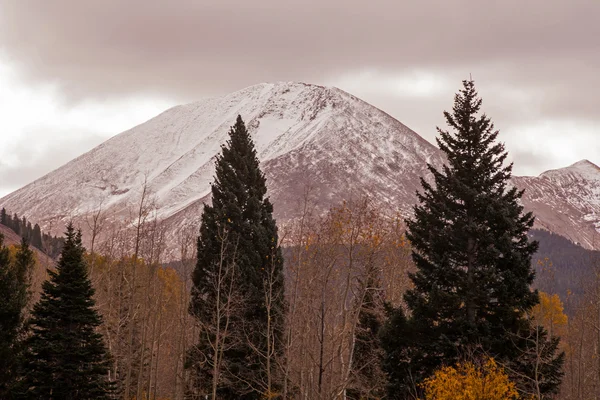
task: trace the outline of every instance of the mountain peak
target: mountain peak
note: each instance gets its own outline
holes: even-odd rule
[[[308,197],[316,212],[322,212],[341,201],[367,195],[388,209],[409,215],[417,199],[415,193],[421,189],[420,177],[431,178],[427,164],[441,169],[445,159],[440,150],[388,114],[340,89],[297,82],[279,82],[254,85],[220,97],[211,98],[172,108],[144,123],[115,136],[92,150],[27,186],[0,199],[3,206],[40,224],[43,230],[59,234],[65,221],[81,221],[99,209],[113,220],[128,221],[132,204],[139,204],[145,182],[158,219],[164,223],[167,237],[175,238],[182,227],[198,224],[204,202],[210,201],[210,185],[214,175],[214,161],[238,115],[242,116],[256,146],[257,154],[266,177],[276,217],[283,224],[299,216],[301,199]],[[539,177],[513,179],[519,188],[527,187],[524,204],[536,212],[538,224],[592,248],[600,203],[600,168],[585,159],[566,168],[546,172]],[[565,223],[564,214],[574,218]]]
[[[583,159],[567,167],[569,169],[590,170],[596,171],[600,173],[600,167],[586,159]]]
[[[139,200],[145,181],[160,220],[168,220],[173,233],[184,221],[194,221],[201,213],[201,204],[209,200],[215,158],[228,138],[228,132],[239,114],[243,118],[256,146],[257,154],[267,178],[277,218],[283,221],[296,217],[299,199],[309,183],[314,191],[315,203],[322,209],[327,209],[338,201],[367,194],[383,202],[406,205],[407,210],[414,201],[420,177],[427,174],[427,162],[440,167],[444,159],[437,148],[385,112],[337,88],[294,82],[277,82],[254,85],[229,94],[174,107],[144,123],[113,137],[87,153],[25,187],[3,198],[0,202],[16,212],[39,222],[44,229],[57,226],[57,219],[82,218],[100,206],[116,218],[127,217],[128,207]]]
[[[544,177],[550,179],[580,179],[588,181],[600,181],[600,167],[586,159],[583,159],[569,166],[563,168],[547,171],[541,174],[540,177]]]

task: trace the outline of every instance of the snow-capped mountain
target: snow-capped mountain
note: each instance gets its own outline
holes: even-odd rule
[[[547,171],[536,177],[514,177],[513,181],[519,188],[526,189],[522,200],[525,207],[536,214],[536,226],[552,231],[568,238],[584,247],[600,249],[600,167],[587,160],[583,160],[565,168]]]
[[[157,206],[158,217],[176,226],[187,221],[198,221],[202,203],[208,199],[216,156],[238,114],[242,115],[253,138],[268,181],[269,194],[275,206],[276,217],[281,221],[292,218],[300,212],[300,199],[307,190],[319,207],[326,208],[339,201],[368,193],[380,201],[396,205],[406,211],[413,202],[420,177],[426,173],[426,162],[440,166],[443,159],[438,149],[386,113],[339,89],[297,83],[258,84],[223,97],[210,99],[175,107],[142,124],[120,134],[54,171],[0,200],[0,205],[58,233],[68,219],[84,215],[101,207],[107,214],[126,217],[139,201],[144,180]]]
[[[41,224],[42,229],[60,233],[66,220],[82,218],[99,209],[115,218],[127,219],[139,203],[144,181],[156,207],[156,214],[166,225],[172,235],[181,224],[198,223],[203,203],[209,200],[210,184],[213,178],[215,157],[228,137],[228,129],[241,114],[255,142],[279,224],[300,215],[303,196],[306,192],[321,211],[344,199],[359,198],[366,194],[394,210],[409,213],[416,199],[415,193],[420,187],[420,176],[429,176],[427,162],[439,168],[445,160],[441,151],[388,114],[339,89],[298,83],[257,84],[229,95],[175,107],[142,124],[120,134],[54,171],[0,200],[0,205]],[[516,186],[527,189],[523,204],[538,215],[538,225],[568,237],[587,247],[600,247],[593,239],[594,226],[600,219],[600,170],[590,162],[581,162],[565,169],[547,172],[537,177],[514,178]]]

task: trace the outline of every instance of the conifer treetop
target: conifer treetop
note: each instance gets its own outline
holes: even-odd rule
[[[259,162],[254,144],[240,115],[237,116],[236,123],[230,129],[228,141],[223,145],[221,154],[217,155],[215,181],[211,186],[213,206],[217,208],[235,203],[244,211],[258,211],[254,208],[259,206],[266,192],[266,180],[263,173],[259,167]],[[260,201],[257,205],[256,200]]]
[[[482,101],[478,96],[473,80],[467,80],[456,95],[452,111],[444,113],[449,130],[439,129],[438,146],[446,154],[447,162],[440,171],[429,165],[433,178],[433,184],[421,179],[423,190],[417,193],[419,202],[414,209],[414,217],[407,219],[407,237],[411,243],[416,272],[408,274],[414,286],[405,293],[405,301],[411,316],[406,324],[391,325],[388,334],[405,336],[406,341],[396,344],[388,338],[386,367],[398,391],[407,387],[406,376],[411,374],[419,381],[430,375],[443,363],[456,363],[463,354],[475,351],[490,355],[528,377],[532,371],[532,365],[516,365],[528,345],[521,339],[528,337],[532,327],[526,315],[538,301],[538,293],[530,288],[534,277],[531,259],[537,248],[537,242],[529,240],[527,233],[534,223],[534,214],[525,212],[519,200],[524,192],[508,186],[513,164],[505,165],[507,154],[503,144],[497,141],[499,133],[487,115],[481,112]],[[560,367],[560,356],[553,353],[548,357],[556,361],[550,371]],[[547,393],[558,388],[554,382],[548,385]],[[403,364],[398,362],[400,358],[407,361]]]
[[[501,190],[506,187],[505,183],[511,176],[513,164],[504,165],[508,154],[503,143],[496,141],[499,134],[491,120],[485,113],[479,115],[483,101],[478,95],[473,80],[463,80],[463,87],[455,96],[452,112],[444,111],[444,115],[447,125],[455,131],[453,132],[436,127],[439,135],[436,139],[437,146],[446,154],[449,165],[444,168],[445,176],[455,173],[460,180],[472,179],[464,183],[475,188],[480,185],[492,182]],[[485,170],[481,177],[484,181],[473,181],[471,172],[479,167]],[[437,179],[439,173],[429,166]]]
[[[88,276],[87,266],[84,259],[84,249],[81,242],[81,232],[74,229],[70,222],[67,228],[65,244],[55,271],[48,270],[49,279],[43,283],[41,298],[33,308],[31,323],[32,335],[25,341],[26,349],[23,378],[19,391],[25,399],[107,399],[112,398],[113,385],[108,380],[108,374],[110,359],[101,334],[95,330],[103,322],[95,307],[94,290]]]

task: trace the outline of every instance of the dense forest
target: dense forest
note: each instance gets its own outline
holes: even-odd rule
[[[60,255],[64,242],[64,238],[50,235],[41,231],[40,226],[36,223],[32,226],[31,222],[27,220],[25,216],[20,218],[16,213],[11,216],[10,212],[3,208],[0,211],[0,224],[4,225],[23,238],[27,240],[30,245],[43,252],[51,258],[55,259]]]
[[[438,147],[447,154],[448,164],[440,172],[432,167],[433,183],[423,182],[413,217],[406,219],[369,197],[339,203],[324,214],[316,212],[309,187],[299,201],[302,217],[278,228],[254,145],[239,115],[216,162],[211,205],[205,206],[197,224],[182,225],[176,237],[166,237],[163,223],[155,217],[149,191],[145,185],[127,223],[117,227],[99,210],[88,226],[91,239],[87,250],[83,247],[81,231],[69,223],[63,239],[42,233],[38,225],[2,210],[2,223],[24,238],[19,246],[6,246],[0,237],[0,291],[7,302],[0,304],[1,359],[0,370],[0,399],[368,399],[585,399],[600,396],[600,329],[600,265],[595,253],[545,231],[533,230],[534,216],[525,212],[519,202],[522,193],[510,187],[511,166],[505,163],[507,154],[490,119],[480,111],[481,104],[472,81],[465,81],[451,112],[444,113],[450,131],[439,130]],[[39,286],[30,277],[38,265],[29,244],[57,259]],[[167,241],[179,248],[178,261],[164,260]]]
[[[600,264],[600,252],[586,249],[559,235],[544,230],[532,229],[530,233],[531,238],[539,242],[539,247],[533,259],[536,270],[536,287],[543,291],[560,294],[561,298],[566,298],[567,294],[571,296],[580,296],[585,293],[586,287],[593,272]]]

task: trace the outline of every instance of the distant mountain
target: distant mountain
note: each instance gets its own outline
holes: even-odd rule
[[[40,250],[32,246],[29,246],[34,253],[39,266],[40,271],[35,270],[34,275],[43,275],[45,278],[45,269],[54,266],[55,262],[53,259]],[[20,246],[22,238],[9,228],[1,224],[0,225],[0,233],[4,238],[4,246]],[[36,279],[36,283],[41,283],[42,278]]]
[[[526,189],[523,199],[524,206],[536,214],[536,226],[561,235],[586,248],[600,249],[600,234],[598,234],[600,227],[600,168],[587,160],[582,160],[568,167],[545,172],[537,177],[514,177],[513,182],[520,188]]]
[[[310,196],[322,210],[341,200],[366,194],[387,204],[407,211],[414,202],[420,176],[427,175],[427,162],[440,166],[444,160],[438,149],[386,113],[339,89],[296,83],[256,85],[226,96],[175,107],[146,122],[113,138],[56,170],[0,200],[0,204],[39,222],[43,229],[63,229],[64,222],[73,217],[83,216],[100,207],[112,214],[125,218],[140,198],[142,186],[145,179],[157,205],[159,218],[168,220],[172,226],[198,220],[203,202],[207,201],[213,176],[215,156],[227,138],[229,129],[238,114],[242,115],[254,139],[262,165],[268,180],[269,194],[275,205],[276,217],[282,222],[300,214],[300,197],[310,187]]]
[[[441,151],[388,114],[339,89],[298,83],[257,84],[229,95],[175,107],[144,123],[120,134],[45,176],[1,199],[0,205],[39,222],[43,230],[59,233],[67,220],[87,217],[100,207],[114,219],[128,219],[139,201],[144,180],[156,206],[156,214],[168,227],[168,234],[172,239],[181,225],[198,224],[203,202],[208,201],[216,156],[238,114],[242,115],[255,141],[279,224],[300,215],[302,198],[306,192],[320,211],[342,200],[368,195],[386,207],[408,214],[416,200],[415,192],[420,188],[420,177],[430,178],[427,162],[439,169],[445,160]],[[593,239],[598,217],[600,170],[590,162],[583,162],[562,170],[546,172],[538,177],[514,178],[518,187],[527,189],[523,204],[538,215],[538,226],[566,236],[588,248],[596,245]]]
[[[531,237],[539,242],[539,248],[533,259],[533,265],[536,271],[535,287],[547,293],[558,293],[563,300],[568,299],[568,291],[578,299],[584,292],[589,282],[594,282],[596,271],[600,271],[600,251],[586,249],[559,235],[545,230],[534,229],[529,232]],[[572,300],[569,304],[576,304]]]
[[[14,232],[9,228],[1,224],[0,225],[0,234],[3,236],[4,240],[4,245],[20,245],[21,241],[21,237]]]

